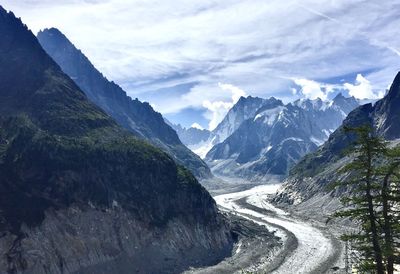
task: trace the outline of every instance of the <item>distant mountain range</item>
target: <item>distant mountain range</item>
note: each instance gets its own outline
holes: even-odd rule
[[[192,128],[184,129],[178,126],[174,127],[183,142],[194,151],[204,153],[202,155],[215,173],[224,176],[237,176],[255,180],[259,180],[266,176],[273,175],[286,175],[292,166],[303,156],[314,151],[327,140],[329,136],[342,122],[350,111],[360,105],[354,97],[345,98],[342,94],[338,94],[332,101],[302,99],[285,105],[282,101],[274,98],[266,99],[254,97],[241,97],[214,131],[201,130]]]
[[[210,131],[206,129],[190,128],[183,128],[183,126],[170,124],[176,131],[181,141],[202,158],[205,158],[206,154],[211,150],[213,146],[224,141],[227,138],[247,119],[253,117],[256,111],[264,104],[265,100],[261,98],[248,96],[247,98],[241,97],[235,105],[229,110],[227,114],[214,130]]]
[[[179,272],[192,266],[214,263],[231,252],[232,242],[231,232],[223,216],[219,214],[215,202],[208,193],[187,170],[159,149],[136,137],[116,123],[108,114],[91,102],[77,84],[66,75],[41,46],[36,38],[20,20],[0,6],[0,231],[0,273],[131,273],[139,270],[143,273]],[[107,95],[97,95],[106,101],[115,95],[114,102],[126,102],[126,107],[142,106],[144,110],[140,114],[157,123],[162,118],[137,102],[127,100],[122,92],[114,92]],[[94,75],[90,80],[99,85],[108,85],[107,90],[118,87],[105,81],[98,82],[97,73],[91,68]],[[163,136],[163,140],[174,142],[175,136],[172,130],[171,135]],[[86,78],[88,71],[84,69],[77,76]],[[84,59],[80,63],[84,68],[88,61]],[[84,58],[71,54],[68,58]],[[62,47],[69,54],[74,52]]]
[[[166,124],[162,116],[157,112],[147,103],[142,103],[138,99],[132,100],[121,87],[114,83],[107,80],[92,64],[85,55],[72,44],[58,29],[50,28],[42,31],[38,33],[37,37],[41,45],[46,51],[57,63],[61,68],[85,93],[91,101],[100,107],[113,118],[122,126],[130,131],[138,137],[148,141],[166,152],[174,158],[179,163],[190,169],[195,176],[201,179],[210,177],[211,175],[209,168],[197,155],[183,145],[176,133],[170,126]]]
[[[214,136],[212,132],[206,129],[201,129],[193,127],[187,128],[182,127],[180,124],[176,125],[170,123],[171,127],[176,131],[179,137],[183,144],[184,144],[195,153],[203,158],[210,148],[207,147],[212,145]]]
[[[341,181],[348,175],[336,172],[349,161],[349,157],[344,156],[346,149],[353,145],[355,138],[354,134],[350,134],[343,131],[344,127],[356,127],[368,125],[375,129],[376,133],[395,145],[399,144],[400,132],[400,72],[395,78],[389,91],[384,98],[373,104],[369,103],[358,107],[350,113],[339,128],[331,134],[328,140],[315,152],[307,155],[296,165],[292,168],[291,173],[275,199],[278,202],[298,205],[303,208],[304,212],[313,212],[322,210],[329,213],[335,210],[340,204],[337,198],[334,203],[332,200],[342,195],[340,190],[331,191],[328,187],[331,183]]]
[[[266,99],[255,97],[241,97],[237,103],[232,107],[216,129],[212,131],[191,128],[187,129],[177,125],[172,125],[182,142],[195,152],[204,158],[215,173],[224,176],[238,176],[254,180],[267,179],[271,175],[286,175],[291,167],[304,155],[315,150],[327,140],[329,136],[341,123],[350,111],[359,106],[359,102],[353,97],[347,98],[339,94],[331,101],[324,102],[320,99],[313,100],[303,99],[284,105],[283,102],[274,98]]]

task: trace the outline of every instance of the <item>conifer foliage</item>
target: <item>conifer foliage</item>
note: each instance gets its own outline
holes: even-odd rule
[[[389,148],[387,142],[376,135],[370,127],[365,126],[357,128],[346,128],[345,131],[349,134],[357,134],[357,141],[348,152],[348,156],[353,159],[341,171],[350,175],[346,181],[337,185],[351,188],[351,194],[342,199],[346,209],[335,213],[335,217],[347,217],[356,221],[360,229],[357,233],[351,233],[343,235],[343,239],[351,242],[360,255],[360,259],[357,268],[362,273],[394,273],[394,266],[399,255],[399,230],[400,180],[400,148]]]

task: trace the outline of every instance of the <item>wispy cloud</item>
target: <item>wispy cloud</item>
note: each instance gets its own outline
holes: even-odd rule
[[[194,106],[209,111],[203,104],[204,99],[210,102],[231,102],[231,94],[218,87],[218,83],[229,83],[242,89],[251,95],[274,96],[287,99],[296,98],[303,93],[292,94],[292,88],[297,85],[292,79],[305,79],[313,82],[303,82],[303,92],[310,92],[309,96],[317,96],[318,90],[314,83],[344,84],[334,81],[346,77],[345,82],[355,86],[363,85],[355,79],[360,72],[368,80],[374,94],[385,89],[400,68],[399,56],[400,38],[397,32],[400,28],[400,5],[397,0],[377,1],[351,0],[346,1],[318,0],[287,1],[275,0],[268,1],[260,0],[247,1],[233,0],[207,0],[201,1],[173,0],[62,0],[58,1],[42,0],[2,0],[5,8],[14,10],[35,32],[45,27],[54,26],[60,28],[94,63],[107,77],[119,83],[132,95],[152,101],[161,112],[170,113]],[[195,85],[163,101],[158,100],[153,90],[160,90],[195,83]],[[208,93],[207,88],[220,94]],[[200,95],[196,90],[203,90]]]

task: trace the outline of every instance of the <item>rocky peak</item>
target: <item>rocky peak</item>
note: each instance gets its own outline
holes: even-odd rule
[[[259,108],[265,103],[265,99],[250,96],[246,97],[242,96],[236,104],[229,110],[227,114],[217,127],[212,131],[216,138],[216,143],[220,143],[230,136],[244,121],[252,117]]]
[[[327,140],[330,134],[340,125],[347,114],[358,105],[352,105],[353,98],[342,98],[340,96],[335,99],[341,106],[337,105],[333,102],[323,101],[318,98],[314,100],[308,99],[301,99],[285,105],[279,100],[272,98],[264,101],[262,106],[255,112],[253,117],[244,121],[228,138],[221,143],[215,145],[207,154],[205,159],[211,165],[214,172],[227,176],[229,172],[249,178],[259,178],[266,174],[285,175],[292,166],[303,156],[307,153],[314,151]],[[350,103],[346,104],[348,99]]]
[[[400,138],[400,88],[400,71],[396,76],[391,86],[389,91],[383,99],[377,102],[374,106],[375,107],[374,114],[375,125],[378,132],[390,140]]]
[[[342,93],[338,93],[334,98],[332,101],[332,105],[335,106],[339,107],[341,109],[346,113],[348,113],[359,105],[358,101],[353,96],[349,97],[345,97]]]

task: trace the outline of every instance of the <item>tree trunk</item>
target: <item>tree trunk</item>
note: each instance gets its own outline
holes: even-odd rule
[[[392,231],[392,227],[390,218],[389,214],[390,206],[389,207],[390,178],[393,174],[393,170],[398,166],[396,165],[391,167],[386,175],[385,175],[382,186],[382,211],[384,220],[383,229],[385,241],[385,251],[387,259],[387,263],[386,270],[388,274],[394,274],[394,248],[393,244],[394,244]]]
[[[380,245],[378,232],[376,224],[376,218],[374,209],[373,198],[371,193],[372,185],[371,187],[372,175],[372,158],[371,145],[370,142],[367,146],[367,162],[366,187],[366,196],[368,204],[368,218],[370,223],[371,231],[372,242],[374,251],[374,255],[376,267],[377,274],[384,274],[384,271],[382,251]]]

